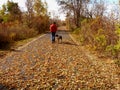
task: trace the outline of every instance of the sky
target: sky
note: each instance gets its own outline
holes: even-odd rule
[[[54,15],[57,15],[61,20],[65,20],[65,14],[60,12],[59,11],[59,6],[57,4],[56,0],[43,0],[41,1],[46,1],[48,4],[48,11],[51,12],[51,17],[53,18]],[[108,8],[109,10],[113,8],[114,6],[114,4],[118,4],[118,0],[104,0],[108,6]],[[25,8],[25,4],[26,0],[9,0],[11,1],[17,2],[21,9],[24,11],[27,10]],[[0,7],[8,1],[8,0],[0,0]]]
[[[59,7],[56,1],[57,0],[42,0],[43,2],[46,1],[48,5],[48,12],[51,12],[51,17],[53,18],[54,15],[58,16],[61,20],[65,20],[65,14],[61,14],[59,11]],[[25,5],[26,0],[9,0],[11,1],[17,2],[21,9],[24,11],[26,10]],[[1,6],[7,2],[8,0],[0,0],[0,9],[1,7]]]

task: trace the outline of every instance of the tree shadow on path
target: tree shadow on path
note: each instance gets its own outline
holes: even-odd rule
[[[79,46],[77,44],[69,42],[63,42],[60,44],[65,44],[70,45]]]

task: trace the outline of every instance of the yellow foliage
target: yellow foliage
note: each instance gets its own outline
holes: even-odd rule
[[[118,43],[119,41],[120,35],[120,31],[119,24],[117,28],[115,28],[115,25],[113,23],[109,22],[109,20],[97,17],[98,18],[92,19],[86,19],[82,21],[81,25],[82,25],[80,29],[79,28],[74,30],[74,32],[73,33],[77,35],[78,35],[80,40],[78,41],[83,41],[81,42],[85,45],[89,45],[93,48],[97,50],[99,50],[105,52],[106,52],[106,50],[113,55],[117,56],[118,54],[119,51],[120,53],[120,43]]]

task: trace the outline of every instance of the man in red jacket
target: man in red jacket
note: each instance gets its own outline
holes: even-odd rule
[[[57,29],[56,22],[54,22],[54,23],[50,25],[50,30],[52,37],[52,43],[56,42],[55,41],[55,36]]]

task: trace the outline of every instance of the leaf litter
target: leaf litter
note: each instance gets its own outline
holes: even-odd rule
[[[120,81],[118,71],[116,70],[120,69],[112,63],[104,63],[99,60],[99,58],[97,59],[93,57],[91,60],[86,54],[86,50],[83,49],[82,46],[78,46],[69,44],[59,44],[56,42],[55,44],[51,44],[49,40],[49,35],[48,33],[45,37],[35,42],[30,44],[30,45],[24,48],[22,52],[14,52],[13,55],[9,55],[3,59],[1,63],[0,64],[0,83],[1,85],[9,87],[9,89],[15,88],[18,90],[82,90],[119,90]],[[67,42],[71,43],[75,44],[74,43],[70,38],[68,35],[63,33],[64,40],[63,42],[67,41]],[[9,59],[12,59],[8,61],[5,61]]]

